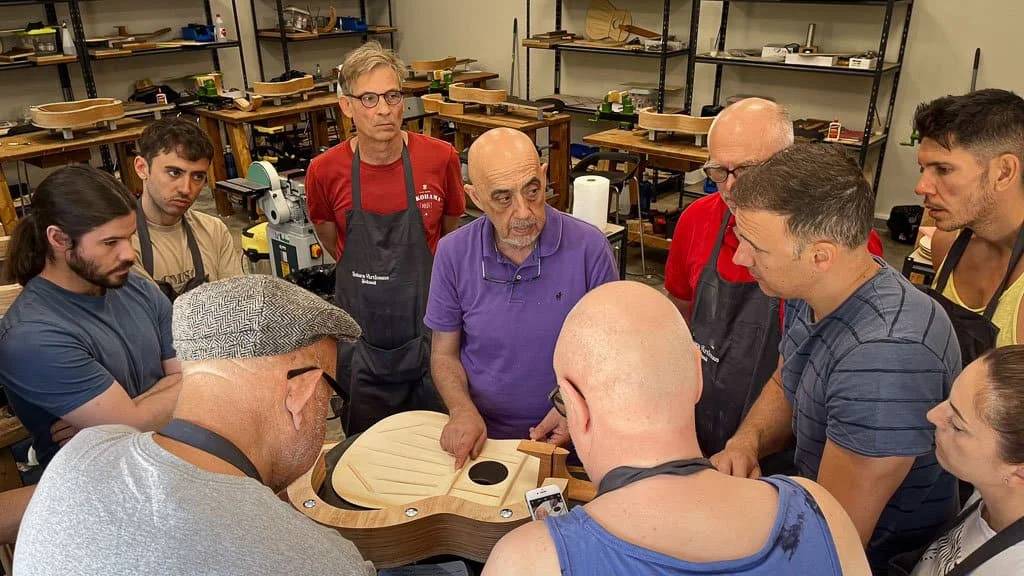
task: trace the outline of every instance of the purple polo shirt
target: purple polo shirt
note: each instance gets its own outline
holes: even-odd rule
[[[428,303],[424,322],[433,332],[461,332],[461,361],[467,374],[470,396],[487,424],[488,437],[498,439],[527,438],[529,428],[540,422],[551,407],[547,397],[556,384],[552,361],[555,344],[565,318],[574,305],[591,289],[619,278],[610,246],[602,232],[591,225],[547,206],[545,224],[534,252],[518,267],[496,251],[493,226],[487,218],[480,218],[440,239],[434,261]],[[506,282],[515,277],[522,278],[514,283]]]

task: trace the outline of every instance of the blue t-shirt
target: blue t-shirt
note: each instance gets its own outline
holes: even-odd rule
[[[175,357],[171,333],[172,309],[170,303],[154,284],[132,272],[121,288],[108,290],[100,297],[70,292],[38,276],[30,280],[0,322],[0,381],[16,414],[31,434],[40,463],[46,465],[59,448],[51,441],[50,428],[55,421],[101,394],[116,380],[133,399],[145,392],[164,376],[162,361]]]
[[[776,488],[779,494],[777,514],[767,541],[759,551],[744,558],[702,563],[684,561],[625,541],[613,535],[590,517],[582,506],[575,507],[567,516],[547,516],[546,525],[555,544],[562,576],[634,575],[655,576],[677,576],[706,574],[755,576],[790,575],[842,576],[842,570],[832,535],[822,513],[809,493],[791,479],[783,476],[771,476],[760,479]]]
[[[957,512],[956,480],[938,465],[934,452],[934,428],[926,419],[926,412],[948,397],[952,382],[961,370],[960,348],[946,312],[885,263],[877,259],[882,268],[832,313],[815,324],[811,307],[804,301],[790,300],[786,302],[784,339],[780,347],[784,362],[782,376],[784,391],[793,411],[793,428],[796,439],[795,462],[801,476],[817,479],[826,440],[864,457],[915,456],[912,468],[882,512],[866,551],[874,570],[882,569],[891,555],[928,544],[935,531]]]

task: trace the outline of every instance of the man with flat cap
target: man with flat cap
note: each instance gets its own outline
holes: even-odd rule
[[[264,275],[251,275],[204,284],[180,296],[175,303],[172,337],[184,368],[180,395],[170,423],[157,432],[142,432],[126,426],[98,426],[81,431],[57,454],[44,474],[22,522],[14,562],[16,574],[109,575],[247,574],[362,575],[375,573],[351,542],[306,518],[275,495],[311,467],[323,443],[328,402],[335,383],[337,342],[357,339],[361,331],[348,314],[295,285]]]

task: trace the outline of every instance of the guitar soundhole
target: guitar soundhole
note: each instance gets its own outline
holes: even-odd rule
[[[506,466],[498,462],[492,461],[484,461],[476,464],[471,467],[469,471],[469,477],[471,481],[478,484],[488,486],[498,484],[505,480],[508,476],[508,470]]]

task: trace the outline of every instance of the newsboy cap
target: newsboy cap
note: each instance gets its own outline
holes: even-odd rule
[[[351,341],[360,337],[361,329],[349,314],[303,288],[269,275],[253,274],[230,278],[200,285],[175,299],[172,327],[174,345],[179,359],[185,361],[275,356],[292,352],[326,338],[333,338],[338,341]]]

